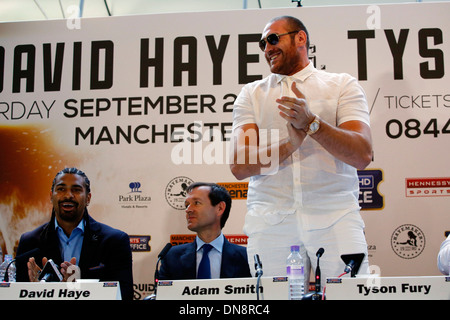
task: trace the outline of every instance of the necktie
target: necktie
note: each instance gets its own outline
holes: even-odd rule
[[[213,248],[210,244],[204,244],[202,247],[203,250],[202,259],[199,265],[197,278],[200,279],[210,279],[211,277],[210,262],[208,255],[209,251]]]

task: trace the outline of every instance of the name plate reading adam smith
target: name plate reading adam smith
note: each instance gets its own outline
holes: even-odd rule
[[[158,282],[157,300],[249,300],[256,300],[259,289],[259,299],[264,300],[288,300],[288,284],[287,277],[262,277],[259,286],[257,284],[257,278],[231,278],[227,279],[195,280],[162,280]]]

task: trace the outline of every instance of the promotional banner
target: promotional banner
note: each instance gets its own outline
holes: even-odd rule
[[[366,170],[359,171],[361,213],[365,222],[370,264],[373,272],[385,276],[425,276],[439,275],[436,263],[439,247],[449,229],[450,172],[447,165],[450,137],[450,97],[448,72],[450,47],[448,14],[450,3],[417,3],[419,4],[319,7],[166,14],[8,23],[0,24],[0,228],[0,244],[4,254],[14,254],[21,234],[48,221],[51,213],[50,190],[54,175],[65,167],[75,166],[85,172],[91,181],[92,197],[89,212],[97,220],[127,232],[133,252],[135,299],[141,299],[153,292],[155,267],[158,254],[169,241],[174,245],[191,241],[195,235],[186,228],[184,202],[186,186],[196,181],[216,182],[226,187],[233,196],[231,215],[223,231],[230,241],[246,246],[246,238],[242,230],[246,208],[247,180],[237,181],[228,168],[233,102],[245,83],[261,79],[270,73],[258,43],[265,25],[272,17],[290,15],[300,18],[308,28],[311,43],[310,58],[317,68],[331,72],[344,72],[356,77],[366,92],[370,113],[374,147],[373,160]]]

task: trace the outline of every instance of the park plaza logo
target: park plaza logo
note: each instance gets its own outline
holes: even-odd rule
[[[128,183],[128,193],[119,194],[118,199],[119,205],[124,209],[147,209],[151,201],[151,196],[143,192],[141,188],[142,186],[140,182],[135,181]]]

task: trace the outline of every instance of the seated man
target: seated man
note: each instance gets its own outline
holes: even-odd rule
[[[77,277],[84,279],[98,279],[102,281],[119,281],[123,300],[133,300],[132,258],[129,238],[126,233],[96,221],[88,214],[87,207],[91,199],[90,182],[85,173],[75,168],[66,168],[56,174],[50,193],[53,209],[50,221],[32,231],[26,233],[21,236],[17,251],[17,255],[25,253],[36,248],[40,250],[37,256],[30,258],[28,262],[17,263],[16,281],[38,281],[38,276],[48,259],[52,259],[56,264],[61,266],[61,273],[64,277],[63,281],[73,281]],[[73,273],[76,268],[80,271],[79,275]]]
[[[442,242],[438,255],[437,262],[438,268],[441,273],[445,275],[450,275],[450,235],[448,235],[448,237]]]
[[[223,235],[222,230],[228,218],[231,206],[231,197],[226,189],[213,183],[192,183],[187,190],[187,197],[185,201],[187,225],[188,229],[197,233],[196,239],[191,243],[173,246],[162,260],[159,275],[159,280],[174,280],[204,278],[228,278],[251,277],[250,269],[248,264],[246,248],[229,242]]]

